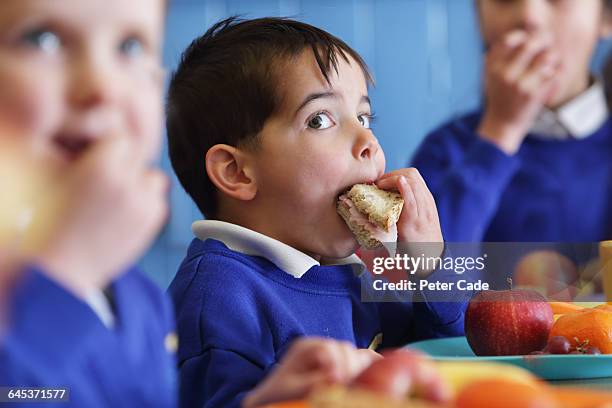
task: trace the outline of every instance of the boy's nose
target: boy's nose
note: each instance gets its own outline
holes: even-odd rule
[[[99,61],[92,57],[82,57],[74,64],[73,68],[69,93],[70,101],[72,105],[78,108],[89,108],[95,106],[113,102],[116,98],[119,91],[117,81],[112,72],[112,68],[106,63]]]
[[[517,2],[515,10],[516,24],[515,28],[519,28],[529,32],[536,32],[540,31],[544,28],[549,17],[551,4],[549,4],[549,0],[521,0]]]
[[[360,128],[357,132],[357,136],[353,149],[352,153],[354,157],[358,160],[370,160],[374,158],[380,148],[378,141],[370,129]]]

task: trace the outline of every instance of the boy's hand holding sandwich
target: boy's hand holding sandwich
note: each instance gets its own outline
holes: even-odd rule
[[[398,251],[412,257],[424,256],[429,257],[440,257],[445,248],[439,218],[435,201],[424,180],[416,168],[403,168],[385,174],[376,183],[379,188],[387,190],[397,189],[405,202],[397,224],[398,236]],[[420,276],[430,274],[430,270],[416,271]]]
[[[397,190],[405,201],[402,211],[397,224],[398,232],[398,242],[429,243],[443,243],[443,239],[436,205],[432,195],[427,187],[425,182],[416,168],[405,168],[390,172],[382,176],[376,183],[379,188],[386,190]]]
[[[386,243],[399,243],[399,251],[411,256],[439,257],[444,249],[443,239],[435,202],[418,170],[414,168],[403,168],[383,175],[374,185],[356,184],[340,197],[337,205],[338,211],[353,233],[361,246],[367,249],[375,249]]]

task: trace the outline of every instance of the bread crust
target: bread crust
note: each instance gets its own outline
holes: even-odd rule
[[[376,185],[360,184],[356,184],[349,189],[345,194],[348,199],[354,204],[356,209],[362,214],[367,217],[369,221],[386,232],[396,224],[400,217],[404,202],[400,194],[379,189]],[[350,207],[340,199],[337,204],[337,211],[356,238],[360,246],[370,250],[379,248],[383,245],[378,239],[374,238],[370,232],[363,226],[353,220],[350,215]]]
[[[403,199],[399,193],[380,189],[374,185],[366,184],[355,184],[347,193],[347,197],[354,203],[356,207],[362,214],[366,215],[371,222],[388,232],[391,227],[396,224],[399,219],[404,203]]]

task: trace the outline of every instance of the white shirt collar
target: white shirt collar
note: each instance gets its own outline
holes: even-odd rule
[[[562,106],[555,111],[545,108],[543,108],[536,118],[530,132],[540,138],[561,140],[572,139],[583,139],[593,134],[604,124],[608,117],[608,109],[603,85],[600,80],[595,80],[593,84],[584,92]]]
[[[96,289],[88,293],[85,299],[85,301],[90,307],[106,327],[110,329],[114,328],[115,324],[115,316],[113,312],[109,301],[105,294],[100,290]]]
[[[259,256],[268,260],[284,271],[296,278],[300,278],[310,269],[314,266],[327,265],[351,265],[356,275],[360,275],[365,269],[364,263],[354,253],[347,258],[324,260],[320,263],[308,255],[290,246],[268,236],[238,225],[226,222],[214,220],[203,220],[192,223],[192,230],[195,236],[203,241],[209,238],[215,239],[222,242],[231,250],[253,256]]]

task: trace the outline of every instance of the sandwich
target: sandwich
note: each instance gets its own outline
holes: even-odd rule
[[[368,184],[356,184],[340,196],[337,205],[337,210],[361,246],[367,249],[375,249],[381,247],[383,243],[397,242],[397,229],[396,224],[399,219],[404,202],[400,194],[380,189],[374,185]]]

